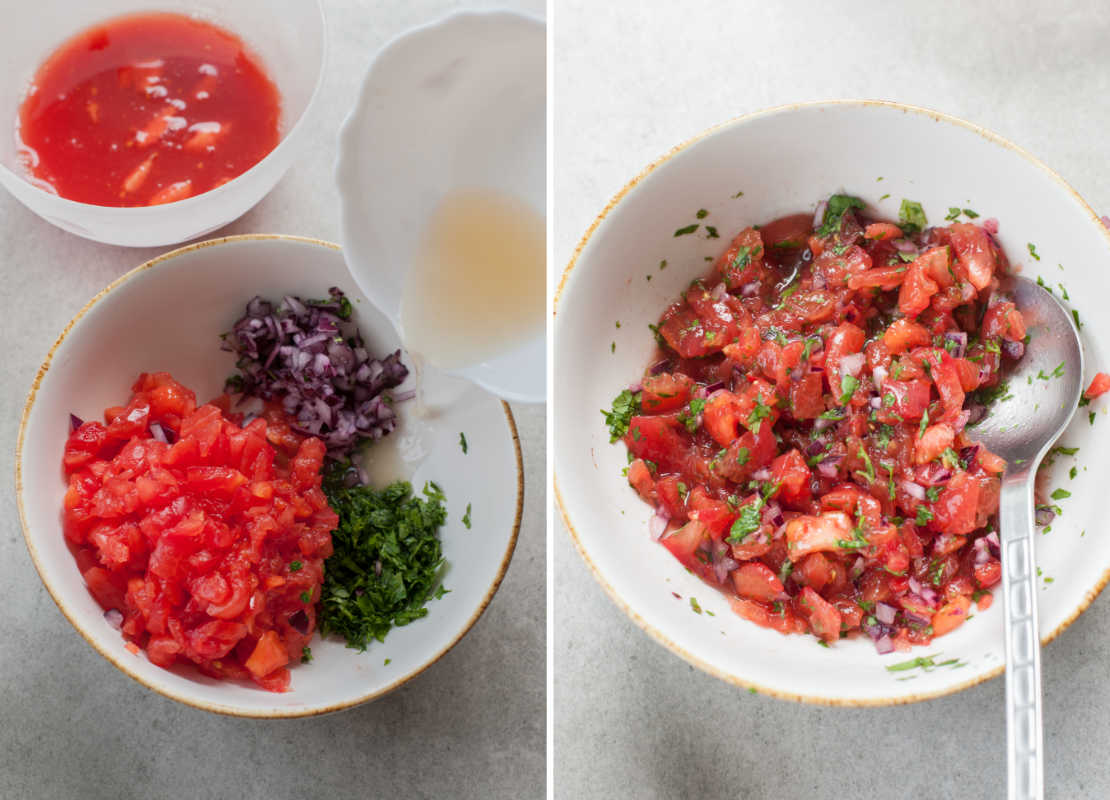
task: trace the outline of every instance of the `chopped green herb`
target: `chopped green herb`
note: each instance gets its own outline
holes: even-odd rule
[[[848,414],[846,408],[836,408],[825,411],[818,416],[818,419],[824,420],[839,421],[846,419]]]
[[[869,455],[861,444],[857,454],[865,462],[865,470],[856,470],[855,474],[863,478],[869,485],[875,481],[875,470],[873,464]]]
[[[919,232],[925,229],[927,225],[927,219],[922,207],[919,202],[903,199],[899,211],[899,216],[900,226],[905,234],[909,234]]]
[[[761,511],[765,502],[761,495],[754,500],[740,507],[739,515],[731,527],[728,541],[734,543],[742,543],[746,537],[758,530],[761,524]]]
[[[689,599],[689,601],[691,608],[695,613],[700,614],[702,613],[702,609],[699,604],[697,600],[692,595]]]
[[[302,591],[299,596],[302,603],[306,604],[311,602],[312,598],[311,592],[307,591]]]
[[[302,647],[301,662],[302,664],[306,664],[311,662],[313,657],[312,655],[311,648],[307,646]]]
[[[706,225],[705,227],[707,234],[707,238],[712,239],[719,238],[719,234],[717,228],[714,226]],[[711,260],[711,258],[707,258],[707,260]]]
[[[916,511],[915,524],[919,526],[923,526],[933,519],[933,512],[923,505],[919,505]]]
[[[1071,311],[1077,330],[1080,331],[1082,330],[1082,324],[1080,320],[1078,311],[1076,309],[1072,309]]]
[[[860,383],[858,379],[851,375],[845,375],[841,377],[841,394],[839,401],[842,405],[847,404],[854,394]]]
[[[816,232],[816,236],[823,237],[831,235],[839,231],[844,214],[851,208],[862,209],[866,206],[859,198],[847,195],[835,194],[828,198],[822,224]]]
[[[640,412],[640,394],[626,389],[619,394],[614,400],[610,411],[601,410],[611,434],[610,443],[615,443],[628,431],[631,418]]]
[[[677,229],[672,236],[677,237],[694,233],[700,226],[696,223]]]
[[[706,209],[702,208],[697,211],[695,215],[697,219],[704,219],[710,213]]]
[[[1032,243],[1028,243],[1027,247],[1030,254],[1035,260],[1039,261],[1041,258],[1036,251],[1036,246]]]
[[[959,216],[961,212],[961,209],[957,207],[949,207],[948,213],[945,217],[945,221],[955,221]]]
[[[1050,496],[1053,500],[1059,500],[1066,499],[1071,497],[1071,492],[1061,488],[1058,488],[1052,492]]]
[[[746,464],[749,460],[750,456],[749,449],[745,447],[740,447],[737,452],[736,461],[738,465]]]
[[[678,421],[685,426],[688,431],[692,434],[696,432],[699,425],[699,416],[704,409],[706,403],[705,399],[697,398],[690,401],[688,405],[678,416]]]
[[[471,512],[472,504],[468,502],[464,516],[462,517],[462,521],[464,525],[468,530],[471,529]]]
[[[349,646],[363,651],[372,639],[383,641],[391,627],[404,625],[427,615],[426,602],[433,597],[439,598],[447,591],[438,582],[444,561],[438,531],[447,519],[442,490],[431,481],[423,487],[423,498],[414,497],[410,483],[398,481],[380,490],[361,485],[346,487],[342,481],[347,470],[335,470],[325,478],[324,489],[330,506],[340,518],[332,537],[335,552],[326,562],[319,612],[320,632],[342,634]]]
[[[762,395],[757,394],[754,407],[747,419],[747,425],[753,434],[758,434],[763,420],[771,416],[771,407],[763,403]]]
[[[459,437],[459,441],[461,449],[464,454],[468,454],[468,443],[464,432],[460,432]]]

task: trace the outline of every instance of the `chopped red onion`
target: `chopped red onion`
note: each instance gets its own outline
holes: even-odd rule
[[[910,591],[914,594],[920,595],[922,591],[922,587],[919,581],[915,577],[911,576],[908,580],[908,584]]]
[[[947,482],[952,476],[952,470],[937,462],[930,462],[927,464],[918,466],[915,471],[915,478],[917,483],[928,488],[938,486]]]
[[[805,456],[815,456],[825,451],[825,443],[819,438],[810,443],[805,450]]]
[[[959,413],[956,418],[953,425],[954,431],[958,434],[962,432],[966,426],[971,416],[971,410],[965,409]]]
[[[918,501],[924,501],[926,498],[926,490],[921,485],[911,481],[903,481],[900,485],[905,492]]]
[[[834,479],[837,477],[838,473],[837,463],[833,460],[827,459],[816,465],[816,471],[824,477]]]
[[[976,565],[980,565],[990,560],[991,556],[989,545],[985,537],[980,537],[973,542],[974,562]]]
[[[823,273],[814,270],[812,277],[813,289],[822,290],[827,287],[827,282]]]
[[[85,422],[75,415],[71,413],[69,416],[70,420],[70,426],[71,432],[75,431],[81,427]]]
[[[771,472],[769,468],[764,467],[754,472],[752,477],[758,481],[767,481],[771,479]]]
[[[663,372],[669,371],[671,364],[670,359],[663,359],[658,361],[650,367],[649,371],[651,375],[657,375]]]
[[[298,609],[296,612],[289,616],[288,621],[293,628],[303,635],[308,633],[309,627],[309,619],[303,609]]]
[[[916,244],[910,240],[905,238],[899,238],[897,239],[891,240],[891,243],[896,250],[903,253],[914,253],[918,252],[918,248]]]
[[[776,503],[772,502],[766,506],[762,514],[763,521],[775,528],[785,525],[785,520],[780,506]]]
[[[857,579],[862,575],[866,565],[865,559],[861,556],[858,556],[853,563],[850,571],[850,575],[853,580]]]
[[[997,531],[992,531],[985,537],[985,539],[991,547],[993,553],[998,554],[1000,553],[1000,543],[999,536]]]
[[[342,459],[366,440],[378,439],[395,430],[396,417],[388,390],[397,387],[408,374],[399,350],[382,359],[371,359],[358,330],[348,320],[351,310],[350,302],[338,288],[330,288],[330,300],[316,301],[286,296],[278,307],[258,296],[248,302],[245,314],[223,338],[223,348],[237,353],[239,373],[229,380],[228,389],[250,397],[282,401],[298,432],[323,439],[332,458]]]
[[[657,509],[649,522],[649,532],[653,540],[659,540],[665,531],[670,517],[661,509]]]
[[[113,608],[105,611],[103,615],[105,619],[111,627],[117,630],[120,629],[124,618],[122,612],[117,609]]]
[[[988,411],[985,405],[978,403],[974,403],[969,405],[967,409],[969,416],[965,424],[965,426],[975,425],[987,416]]]
[[[876,366],[872,372],[872,379],[877,388],[881,389],[885,380],[888,376],[888,372],[887,369],[881,366]]]
[[[1012,359],[1017,360],[1023,357],[1025,350],[1024,342],[1016,341],[1003,340],[1001,347],[1003,354]]]
[[[976,456],[979,449],[979,445],[973,445],[962,448],[959,452],[959,458],[970,467],[974,462]]]
[[[999,221],[995,218],[987,218],[982,223],[982,228],[993,236],[998,234],[999,230]]]
[[[816,208],[812,223],[812,227],[815,229],[822,227],[828,204],[827,200],[823,200],[818,203]]]
[[[841,373],[857,377],[865,362],[865,357],[863,353],[856,353],[843,356],[840,360],[839,365]]]
[[[166,434],[166,433],[161,424],[156,421],[149,424],[149,429],[153,438],[158,441],[165,444],[170,444]]]
[[[714,548],[712,565],[718,582],[723,584],[727,579],[730,572],[738,567],[740,563],[730,557],[730,548],[723,542],[716,542]]]
[[[704,387],[704,396],[707,397],[717,391],[725,388],[725,383],[722,381],[718,381]]]
[[[875,608],[875,618],[886,625],[893,625],[895,620],[896,611],[895,607],[883,602],[878,602]]]
[[[1050,524],[1055,518],[1055,512],[1046,506],[1037,506],[1035,509],[1035,523],[1039,526],[1045,526]]]
[[[719,301],[725,297],[727,290],[725,283],[721,282],[716,285],[711,292],[712,300]]]
[[[641,392],[643,389],[642,383],[635,383],[628,386],[628,391],[634,394]]]
[[[965,355],[968,340],[968,336],[966,332],[962,331],[957,331],[953,332],[949,332],[945,334],[945,341],[949,341],[955,343],[955,348],[952,352],[952,355],[957,358],[961,358]]]
[[[869,399],[869,404],[870,408],[877,410],[882,407],[882,399],[879,395],[875,395]]]
[[[928,626],[932,623],[930,618],[919,615],[903,610],[903,616],[907,622],[922,627]]]
[[[759,291],[761,284],[759,281],[754,281],[741,286],[741,294],[745,297],[754,297]]]
[[[892,640],[889,635],[884,635],[875,641],[876,650],[878,654],[883,655],[893,652],[895,648]]]

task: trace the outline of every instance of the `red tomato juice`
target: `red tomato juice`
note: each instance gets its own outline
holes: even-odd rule
[[[142,206],[177,201],[215,188],[241,174],[265,157],[279,143],[280,92],[238,36],[210,23],[173,13],[147,13],[120,17],[95,26],[71,38],[50,55],[36,73],[18,116],[19,140],[33,153],[25,163],[28,173],[67,199],[103,206]]]

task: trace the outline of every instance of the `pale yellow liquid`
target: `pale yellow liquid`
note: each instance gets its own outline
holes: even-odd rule
[[[542,332],[544,325],[546,236],[544,218],[522,200],[490,189],[455,190],[444,197],[423,233],[415,259],[406,276],[401,307],[401,322],[406,349],[440,368],[451,369],[479,363],[509,351]]]

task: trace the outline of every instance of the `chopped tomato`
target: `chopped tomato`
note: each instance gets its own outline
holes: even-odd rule
[[[1084,396],[1089,399],[1095,399],[1110,390],[1110,375],[1101,372],[1096,374],[1088,388],[1084,393]]]

